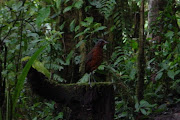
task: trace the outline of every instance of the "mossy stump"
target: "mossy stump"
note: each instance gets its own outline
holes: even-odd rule
[[[52,100],[56,102],[58,106],[56,107],[61,110],[61,106],[65,106],[69,108],[71,111],[68,119],[71,120],[113,120],[114,116],[115,107],[114,106],[114,91],[113,84],[112,84],[108,82],[104,82],[92,83],[92,87],[88,84],[56,84],[49,81],[47,79],[43,74],[32,68],[31,68],[28,74],[28,81],[30,84],[32,88],[33,92],[46,99]]]

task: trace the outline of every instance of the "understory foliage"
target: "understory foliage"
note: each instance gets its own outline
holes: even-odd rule
[[[0,2],[0,90],[1,94],[0,99],[1,104],[0,109],[0,119],[29,119],[36,120],[43,119],[47,120],[56,119],[54,120],[63,119],[63,112],[60,112],[56,117],[53,113],[55,103],[44,100],[34,95],[25,81],[21,79],[23,69],[21,59],[27,56],[32,56],[36,54],[33,59],[38,59],[43,67],[45,66],[51,75],[49,79],[60,83],[70,83],[83,82],[87,81],[87,76],[83,76],[79,73],[79,69],[82,59],[80,48],[85,42],[86,54],[93,46],[98,38],[102,38],[109,42],[105,49],[105,58],[103,63],[95,72],[95,78],[99,81],[104,80],[117,83],[122,83],[124,87],[115,86],[115,91],[116,95],[115,102],[116,107],[115,112],[115,119],[128,119],[132,120],[138,117],[147,118],[151,115],[160,113],[167,110],[168,106],[178,104],[180,100],[178,97],[180,93],[180,50],[180,12],[179,14],[180,1],[178,0],[173,4],[173,0],[168,1],[163,11],[160,11],[157,20],[155,21],[156,25],[149,29],[147,24],[147,7],[148,3],[145,4],[145,34],[150,33],[160,36],[161,42],[152,38],[146,38],[145,49],[145,62],[146,60],[145,74],[144,99],[138,102],[135,93],[137,78],[137,66],[139,30],[139,11],[141,0],[76,0],[72,1],[68,0],[9,0]],[[17,104],[14,102],[16,93],[18,97]],[[15,103],[16,105],[15,112],[11,111]],[[176,11],[171,7],[175,4]],[[16,89],[19,84],[20,88]]]

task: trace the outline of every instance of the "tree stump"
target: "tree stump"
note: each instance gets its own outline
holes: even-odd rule
[[[83,83],[85,84],[58,84],[50,82],[44,75],[33,68],[31,68],[28,74],[28,81],[30,84],[33,91],[34,92],[40,96],[45,98],[46,99],[52,100],[58,103],[58,107],[60,106],[64,106],[69,107],[71,111],[69,120],[113,120],[114,116],[115,109],[114,100],[114,91],[113,84],[112,84],[108,82],[104,82],[92,83],[92,88],[89,84]]]

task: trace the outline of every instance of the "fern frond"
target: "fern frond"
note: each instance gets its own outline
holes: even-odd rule
[[[114,0],[92,0],[94,1],[89,1],[91,5],[96,6],[94,7],[98,8],[99,12],[103,15],[104,15],[104,16],[107,20],[113,13],[113,11],[115,7],[116,1]]]

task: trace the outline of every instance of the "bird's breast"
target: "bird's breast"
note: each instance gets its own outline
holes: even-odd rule
[[[94,70],[102,63],[103,59],[103,51],[101,47],[94,47],[92,50],[87,56],[88,60],[87,58],[86,63],[85,69],[86,67],[86,72],[92,72]]]

